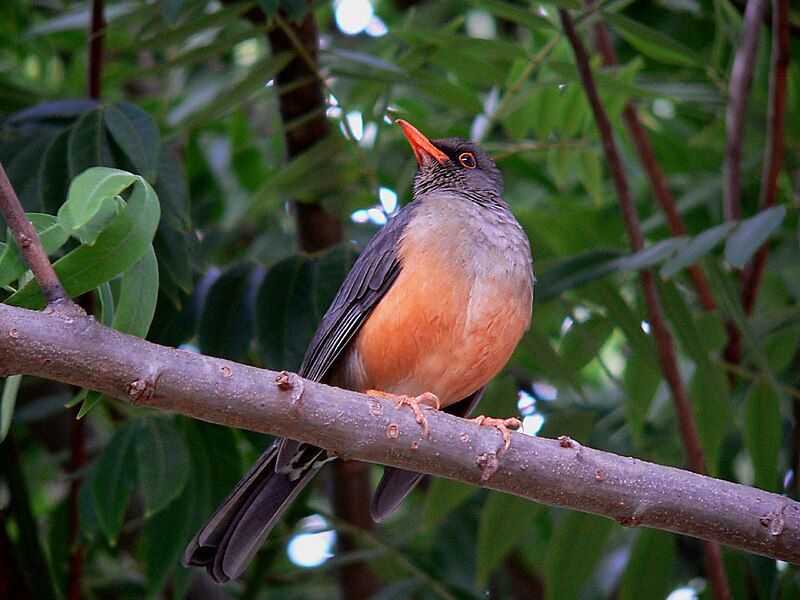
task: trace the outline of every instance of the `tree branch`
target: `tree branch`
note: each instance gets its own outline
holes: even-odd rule
[[[655,277],[651,269],[641,269],[639,273],[649,321],[657,348],[662,372],[670,389],[678,420],[679,427],[690,468],[697,473],[704,473],[706,469],[697,426],[691,407],[688,394],[680,373],[672,336],[668,328],[656,287]],[[575,56],[577,69],[595,118],[607,159],[618,194],[623,219],[633,252],[641,251],[644,247],[644,237],[615,140],[611,123],[600,100],[599,93],[590,68],[588,54],[578,35],[573,22],[567,10],[559,8],[559,15],[565,34],[569,40]],[[704,548],[707,574],[716,598],[729,598],[730,594],[722,560],[721,550],[717,544],[706,542]]]
[[[388,401],[306,380],[290,374],[287,384],[277,385],[278,373],[154,344],[113,331],[87,316],[69,318],[0,304],[0,375],[20,373],[44,377],[91,389],[147,407],[156,408],[215,423],[284,436],[324,447],[345,458],[381,463],[495,489],[547,504],[604,515],[627,526],[642,525],[715,541],[800,565],[800,503],[781,496],[671,467],[661,466],[584,447],[567,438],[552,440],[514,433],[509,451],[499,452],[503,442],[497,431],[438,411],[426,412],[431,435],[424,439],[412,413]]]
[[[683,220],[676,208],[675,202],[644,128],[640,120],[635,106],[632,101],[627,101],[623,111],[623,118],[640,160],[648,177],[653,193],[664,213],[671,233],[676,236],[684,236],[687,230]],[[710,311],[716,310],[716,303],[707,280],[699,264],[695,263],[687,269],[703,310]],[[595,45],[602,57],[605,66],[614,66],[618,64],[616,53],[610,40],[604,23],[600,21],[593,27]]]
[[[88,42],[88,97],[95,99],[99,99],[101,94],[102,78],[102,70],[104,39],[103,32],[105,28],[104,13],[104,0],[92,0],[92,7],[90,28]]]
[[[329,134],[330,128],[325,112],[326,105],[323,90],[316,68],[317,49],[319,38],[314,15],[311,13],[298,23],[287,23],[278,16],[279,25],[269,30],[267,35],[273,52],[289,51],[296,54],[286,67],[276,75],[277,86],[291,90],[280,95],[279,103],[288,155],[294,157],[306,150]],[[295,203],[294,207],[300,248],[305,251],[316,252],[340,242],[343,237],[341,224],[336,217],[325,211],[321,206],[311,203]],[[302,125],[289,126],[302,118]],[[304,81],[301,85],[294,85]]]
[[[11,230],[25,260],[37,281],[45,298],[48,308],[57,311],[70,315],[81,313],[81,309],[74,304],[61,284],[52,266],[37,234],[26,214],[7,176],[2,164],[0,164],[0,212]]]
[[[729,85],[729,102],[726,113],[726,149],[723,166],[723,203],[726,220],[738,220],[742,218],[741,195],[741,158],[744,135],[747,102],[752,83],[755,60],[759,42],[761,27],[767,4],[766,0],[749,0],[745,9],[741,41],[735,55]]]
[[[764,210],[774,205],[777,197],[777,181],[781,169],[784,149],[783,136],[786,107],[787,73],[789,58],[788,0],[773,0],[774,8],[772,12],[772,31],[771,64],[767,134],[764,163],[762,168],[759,210]],[[752,312],[766,261],[767,250],[766,243],[760,249],[743,274],[741,296],[742,305],[747,315]]]

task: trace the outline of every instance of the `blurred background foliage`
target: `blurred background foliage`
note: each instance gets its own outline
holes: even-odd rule
[[[766,135],[771,29],[764,26],[745,121],[742,224],[724,222],[722,202],[725,114],[733,55],[742,35],[741,3],[724,0],[603,0],[588,10],[578,1],[433,0],[237,1],[176,0],[107,2],[104,25],[87,34],[92,11],[103,3],[9,0],[0,15],[0,159],[72,292],[104,322],[153,341],[275,369],[296,369],[316,325],[360,248],[409,198],[415,160],[393,118],[405,117],[433,138],[456,135],[480,141],[504,171],[507,200],[531,239],[538,280],[532,329],[486,395],[480,412],[523,416],[527,434],[568,435],[587,445],[664,464],[686,466],[670,395],[660,369],[635,270],[653,266],[694,410],[710,475],[797,496],[800,329],[796,177],[800,144],[800,67],[789,65],[784,165],[778,180],[777,208],[759,212],[758,201]],[[600,517],[554,509],[441,479],[420,487],[385,524],[366,530],[331,502],[331,472],[292,506],[244,577],[222,589],[178,563],[184,546],[268,440],[261,436],[147,411],[51,382],[11,377],[4,382],[0,423],[4,486],[0,487],[0,562],[8,592],[44,597],[326,598],[347,592],[336,577],[348,565],[367,562],[376,598],[687,598],[710,597],[699,542],[659,531],[627,529]],[[587,45],[591,26],[606,21],[620,64],[605,68],[596,54],[592,63],[603,102],[613,121],[649,248],[632,257],[594,121],[556,15],[556,7],[570,8]],[[725,567],[734,598],[800,598],[797,568],[725,548]],[[689,233],[677,238],[670,232],[620,116],[627,101],[633,100]],[[38,306],[37,294],[8,237],[0,250],[0,298],[17,305]],[[770,245],[765,272],[752,315],[741,309],[737,274],[765,240]],[[711,284],[715,309],[704,310],[684,269],[699,260]],[[726,358],[728,319],[739,329],[744,342],[741,357]],[[88,38],[103,38],[104,61],[89,68]],[[311,110],[293,115],[286,100],[310,90]],[[102,97],[87,98],[87,72],[102,76]],[[82,184],[73,178],[96,165],[117,170],[89,172]],[[793,24],[791,50],[800,49]]]

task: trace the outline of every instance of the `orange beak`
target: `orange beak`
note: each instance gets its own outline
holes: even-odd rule
[[[396,123],[400,126],[409,142],[420,165],[423,163],[425,154],[432,157],[441,164],[443,164],[450,159],[446,154],[434,146],[427,137],[426,137],[417,129],[405,120],[397,119]]]

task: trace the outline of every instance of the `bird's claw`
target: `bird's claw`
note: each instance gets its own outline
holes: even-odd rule
[[[425,404],[437,410],[441,409],[441,403],[437,396],[430,392],[426,392],[420,395],[416,396],[397,395],[377,390],[368,390],[367,394],[373,396],[381,397],[393,400],[397,403],[399,408],[405,405],[410,407],[414,414],[416,422],[423,427],[423,436],[428,438],[429,430],[429,426],[420,405]]]
[[[504,441],[503,451],[507,451],[509,449],[511,441],[511,432],[509,428],[519,429],[522,425],[521,421],[517,418],[513,417],[509,418],[494,418],[481,415],[470,420],[481,426],[489,426],[494,427],[500,431]]]

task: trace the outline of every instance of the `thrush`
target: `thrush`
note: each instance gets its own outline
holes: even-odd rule
[[[418,167],[413,184],[413,199],[377,233],[355,262],[316,331],[298,373],[305,378],[348,389],[384,396],[411,407],[426,433],[427,423],[421,405],[427,404],[458,416],[467,416],[477,405],[489,380],[501,370],[530,324],[534,283],[529,241],[503,198],[503,182],[498,167],[479,146],[456,137],[431,141],[406,121],[397,120],[417,157]],[[318,446],[277,438],[251,468],[185,550],[184,566],[203,566],[218,583],[239,576],[264,542],[280,516],[330,457]],[[387,466],[372,500],[371,513],[377,522],[392,512],[424,476],[418,473]],[[507,426],[518,425],[516,419],[493,419],[480,416],[477,423],[498,427],[509,445]]]

